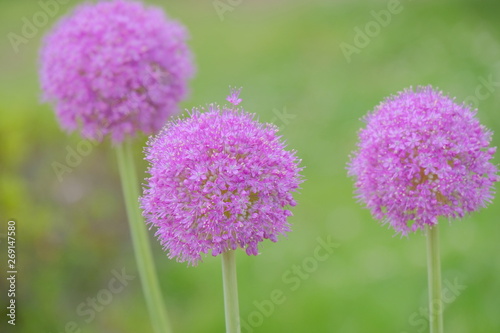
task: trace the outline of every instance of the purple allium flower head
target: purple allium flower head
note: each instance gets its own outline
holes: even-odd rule
[[[439,216],[450,218],[461,217],[484,206],[492,200],[494,191],[493,184],[498,180],[497,167],[490,162],[496,149],[489,147],[492,133],[480,124],[475,116],[476,111],[464,104],[458,104],[451,98],[429,86],[419,87],[415,90],[409,89],[387,99],[365,117],[366,127],[360,131],[358,148],[348,166],[350,176],[355,176],[357,197],[367,205],[374,217],[388,223],[398,232],[404,234],[436,223]]]
[[[286,207],[297,205],[291,194],[301,183],[299,160],[293,151],[284,150],[286,146],[277,134],[277,127],[270,124],[262,124],[255,120],[253,115],[233,105],[221,107],[212,103],[204,113],[195,107],[187,118],[169,122],[156,137],[151,138],[145,150],[146,158],[150,163],[148,183],[141,201],[147,222],[158,228],[156,234],[170,257],[196,265],[201,259],[201,254],[210,252],[214,256],[231,249],[244,248],[248,255],[258,255],[258,243],[267,238],[276,243],[278,235],[290,231],[287,217],[293,214]]]
[[[41,83],[44,101],[53,102],[61,125],[64,129],[71,131],[81,128],[82,135],[89,138],[101,140],[103,136],[110,134],[114,142],[121,142],[127,134],[132,136],[139,131],[149,134],[156,132],[163,126],[167,118],[178,111],[178,103],[186,96],[188,79],[192,77],[194,70],[191,53],[186,44],[187,31],[181,24],[166,17],[161,9],[144,7],[140,2],[115,0],[81,5],[69,16],[62,19],[45,38],[41,51],[40,60]]]

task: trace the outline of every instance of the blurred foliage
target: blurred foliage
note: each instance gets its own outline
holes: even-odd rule
[[[361,117],[387,96],[411,85],[431,84],[456,97],[459,102],[475,94],[483,79],[500,82],[500,5],[495,1],[401,1],[402,10],[347,63],[339,46],[342,42],[353,44],[356,26],[362,29],[373,19],[371,12],[387,9],[388,1],[284,1],[243,1],[220,19],[211,0],[165,1],[146,1],[163,7],[171,16],[184,22],[190,30],[198,68],[190,99],[182,105],[186,108],[224,100],[229,85],[242,86],[243,106],[264,121],[276,121],[288,143],[303,160],[305,181],[292,216],[293,232],[275,244],[262,243],[260,256],[251,257],[238,253],[238,274],[242,320],[260,324],[254,332],[426,332],[425,318],[418,313],[427,306],[425,239],[421,232],[402,239],[376,221],[352,197],[353,180],[346,178],[345,164],[356,142]],[[10,32],[21,33],[24,16],[28,19],[41,10],[38,1],[0,1],[0,217],[2,234],[10,217],[18,222],[18,265],[17,326],[6,325],[5,256],[1,256],[0,332],[65,332],[67,322],[74,321],[83,332],[151,332],[138,277],[88,322],[77,311],[77,306],[106,288],[115,270],[138,276],[126,221],[113,148],[108,142],[97,144],[81,163],[59,181],[52,167],[53,161],[64,163],[68,147],[75,149],[82,140],[77,134],[68,135],[60,129],[50,106],[40,104],[37,71],[37,54],[43,33],[78,1],[67,1],[16,54],[7,37]],[[500,332],[500,289],[499,224],[500,206],[497,202],[461,221],[441,222],[443,280],[467,286],[445,309],[445,329],[452,332]],[[195,268],[169,260],[151,236],[162,288],[176,332],[224,332],[220,259],[209,257]],[[284,276],[295,266],[310,263],[320,237],[329,237],[341,245],[324,261],[317,262],[295,291]],[[479,117],[486,127],[500,134],[499,84],[494,84],[488,96],[479,101]],[[282,290],[285,301],[256,315],[263,301],[271,299],[273,290]],[[141,153],[146,137],[139,137],[135,146],[142,179],[145,175]],[[284,110],[295,117],[281,120],[273,110]],[[5,238],[0,238],[1,253],[5,253]],[[499,146],[499,134],[493,137],[493,146]]]

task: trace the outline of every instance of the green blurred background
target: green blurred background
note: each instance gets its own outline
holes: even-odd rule
[[[462,100],[477,102],[481,122],[496,133],[492,144],[499,147],[500,57],[500,6],[497,1],[402,1],[386,27],[371,23],[372,38],[347,60],[340,48],[341,43],[354,44],[357,26],[360,30],[375,19],[371,11],[387,10],[388,1],[232,1],[231,10],[224,13],[221,20],[211,0],[165,1],[145,1],[163,7],[169,15],[182,21],[190,30],[198,71],[192,83],[191,97],[181,105],[184,109],[210,102],[223,102],[230,85],[243,86],[243,106],[264,121],[275,121],[289,145],[303,159],[305,182],[296,198],[299,203],[290,219],[294,230],[277,243],[263,242],[258,257],[248,257],[241,250],[237,257],[241,316],[251,327],[242,332],[426,332],[427,282],[425,239],[421,232],[402,238],[372,219],[369,213],[352,198],[353,181],[346,177],[345,165],[355,145],[361,117],[385,97],[409,86],[431,84]],[[0,332],[65,332],[67,322],[75,322],[80,332],[151,332],[134,258],[124,208],[114,152],[107,141],[97,146],[59,182],[52,167],[53,162],[65,163],[68,147],[75,150],[82,141],[77,134],[67,135],[60,128],[50,106],[39,104],[40,92],[37,75],[37,54],[41,38],[58,18],[79,2],[70,0],[15,53],[6,35],[11,32],[20,34],[24,17],[30,18],[42,9],[37,1],[0,1],[0,230],[1,304]],[[441,221],[443,284],[449,288],[444,320],[446,332],[500,332],[500,309],[499,201],[461,221]],[[151,239],[162,289],[176,332],[224,332],[224,323],[220,257],[208,257],[196,268],[168,259],[155,239]],[[17,220],[18,236],[17,326],[7,325],[5,226],[9,217]],[[115,269],[136,277],[91,317],[78,314],[77,307],[106,289]],[[323,262],[312,259],[320,237],[340,244]],[[146,138],[139,136],[135,149],[141,179],[145,177],[141,151]],[[274,289],[283,291],[284,302],[268,306]],[[291,272],[295,264],[310,272],[302,275]]]

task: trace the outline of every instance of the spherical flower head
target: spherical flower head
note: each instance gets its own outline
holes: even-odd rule
[[[270,124],[262,124],[255,120],[253,115],[234,105],[222,107],[211,103],[206,111],[194,108],[188,118],[169,122],[156,137],[150,139],[145,150],[146,160],[150,162],[148,183],[141,201],[147,222],[158,228],[156,234],[171,258],[176,257],[178,261],[187,261],[195,266],[201,259],[201,254],[210,252],[214,256],[229,250],[244,248],[248,255],[258,255],[258,243],[267,238],[276,243],[278,235],[290,231],[287,219],[292,213],[286,208],[297,205],[292,196],[301,181],[299,162],[294,151],[285,150],[286,146],[277,134],[277,127]]]
[[[493,134],[480,124],[475,115],[477,111],[464,104],[458,104],[451,98],[444,95],[439,91],[429,86],[409,89],[387,99],[364,118],[367,126],[359,133],[360,141],[348,167],[350,175],[356,178],[355,184],[357,196],[371,211],[373,216],[390,224],[396,231],[405,235],[409,232],[424,228],[425,225],[435,225],[439,216],[450,218],[462,217],[466,214],[486,205],[493,198],[494,182],[498,181],[497,167],[490,162],[496,149],[488,147]]]
[[[178,111],[178,104],[187,95],[187,82],[192,76],[194,72],[191,53],[186,44],[187,31],[181,24],[166,17],[161,9],[144,7],[140,2],[117,0],[81,5],[69,16],[62,19],[44,39],[40,57],[40,74],[44,101],[53,102],[61,126],[69,132],[80,128],[84,137],[99,140],[109,134],[115,143],[121,142],[127,136],[133,136],[139,131],[149,134],[156,132],[163,126],[167,118]]]

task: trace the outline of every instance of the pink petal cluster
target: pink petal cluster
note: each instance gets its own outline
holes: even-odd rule
[[[387,99],[365,117],[366,127],[359,133],[360,141],[348,167],[350,175],[356,178],[356,195],[371,211],[374,217],[388,223],[398,232],[404,234],[436,223],[439,216],[450,218],[461,217],[484,206],[493,199],[494,182],[498,181],[497,167],[490,162],[497,148],[489,147],[492,133],[480,124],[475,116],[476,112],[466,105],[455,103],[453,99],[428,86],[415,89],[409,89]]]
[[[278,235],[290,231],[287,217],[293,214],[286,207],[296,205],[291,193],[297,189],[301,180],[299,162],[294,151],[285,151],[285,145],[276,134],[277,126],[257,122],[252,115],[235,106],[222,107],[212,104],[203,112],[195,108],[187,118],[169,122],[159,134],[150,140],[145,150],[146,158],[150,163],[148,183],[141,201],[146,221],[157,228],[156,234],[170,257],[196,265],[201,259],[201,254],[210,252],[215,256],[230,249],[245,248],[248,255],[258,255],[258,243],[267,238],[276,243]],[[233,91],[230,100],[239,100]]]
[[[186,44],[187,31],[181,24],[166,17],[160,8],[145,8],[140,2],[116,0],[81,5],[69,16],[62,19],[45,38],[40,57],[40,74],[44,100],[54,103],[61,126],[69,132],[80,128],[83,136],[98,140],[109,134],[114,142],[120,142],[128,135],[133,136],[139,131],[149,134],[156,132],[163,126],[167,118],[178,111],[178,103],[187,95],[187,81],[192,77],[194,70],[191,53]]]

